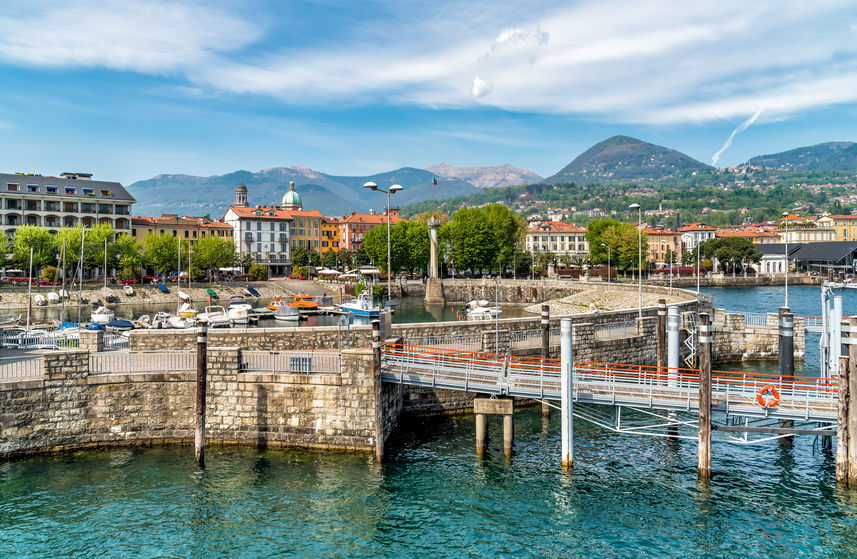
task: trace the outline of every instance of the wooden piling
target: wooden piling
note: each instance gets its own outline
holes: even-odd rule
[[[541,308],[541,347],[542,351],[541,355],[544,360],[549,359],[550,339],[550,306],[544,303]],[[542,402],[541,407],[542,417],[550,417],[550,408],[546,402]]]
[[[658,303],[657,320],[657,360],[658,374],[664,376],[667,364],[666,349],[666,328],[667,308],[665,299],[659,299]]]
[[[699,419],[698,444],[698,477],[702,480],[710,479],[711,475],[711,357],[712,333],[708,313],[700,313],[699,318]]]
[[[195,451],[194,453],[196,466],[200,468],[205,468],[205,458],[204,454],[205,446],[206,411],[207,373],[207,322],[202,319],[199,323],[197,339],[197,365],[196,388],[195,423],[195,434],[194,441]]]
[[[487,433],[487,418],[485,413],[476,413],[475,416],[476,444],[476,452],[479,457],[484,455],[486,435]]]
[[[384,455],[384,439],[383,416],[383,408],[381,378],[381,347],[380,324],[380,320],[372,320],[371,324],[372,332],[373,366],[374,403],[375,407],[374,414],[375,436],[376,462],[382,462]]]
[[[848,356],[842,356],[839,360],[838,393],[837,438],[836,463],[836,479],[838,483],[848,485],[849,479],[849,440],[852,435],[848,429],[849,407],[849,391],[850,365]]]

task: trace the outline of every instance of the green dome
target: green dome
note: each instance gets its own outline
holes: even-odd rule
[[[301,198],[294,188],[294,184],[293,180],[290,184],[289,191],[283,196],[282,201],[282,206],[302,206]]]

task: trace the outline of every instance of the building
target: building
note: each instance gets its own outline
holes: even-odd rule
[[[816,242],[799,245],[799,249],[792,253],[790,248],[790,257],[793,263],[793,268],[799,271],[817,272],[827,277],[828,273],[857,273],[857,241],[843,241],[841,242]]]
[[[762,254],[761,261],[754,266],[759,274],[768,276],[783,275],[786,268],[786,256],[785,252],[786,248],[786,244],[764,244],[756,246],[756,250]],[[789,255],[789,261],[791,261],[795,254],[802,245],[788,245]]]
[[[361,247],[366,233],[379,226],[385,226],[388,222],[386,212],[379,214],[373,212],[369,214],[359,214],[353,212],[339,221],[339,237],[340,247],[352,252],[357,252]],[[389,222],[391,227],[401,221],[398,208],[390,208]]]
[[[857,215],[824,215],[817,219],[816,223],[818,227],[829,228],[834,230],[834,241],[852,241],[857,240]]]
[[[291,247],[290,236],[293,219],[291,212],[278,205],[273,207],[261,206],[248,206],[246,186],[240,185],[236,189],[236,202],[228,208],[222,220],[233,228],[233,237],[239,259],[243,259],[244,255],[251,254],[255,263],[268,266],[272,275],[286,275],[291,269]]]
[[[695,250],[697,245],[715,237],[716,232],[716,228],[708,226],[702,223],[696,223],[683,226],[678,230],[681,235],[681,243],[683,250]]]
[[[285,211],[292,217],[291,232],[291,251],[300,248],[310,251],[321,252],[321,223],[324,216],[317,210],[303,211],[301,196],[296,192],[294,181],[290,181],[289,189],[282,198],[280,208]]]
[[[754,245],[765,244],[776,244],[780,242],[780,236],[776,228],[768,228],[756,226],[746,226],[744,227],[720,229],[716,231],[716,238],[745,238],[751,241]]]
[[[662,227],[647,227],[645,230],[648,239],[647,260],[657,266],[670,266],[678,264],[681,258],[682,250],[681,236],[677,231],[673,231]]]
[[[132,228],[131,234],[134,238],[142,242],[148,234],[170,234],[183,240],[193,241],[207,236],[232,237],[233,233],[232,227],[227,223],[215,221],[202,217],[180,216],[176,214],[163,214],[159,217],[131,216]]]
[[[74,227],[81,224],[87,227],[102,223],[110,224],[117,232],[131,233],[131,207],[136,200],[118,182],[93,181],[90,173],[62,173],[60,177],[17,174],[0,174],[0,216],[5,234],[11,238],[17,228],[22,225],[44,226],[53,233],[62,227]]]
[[[331,218],[323,217],[321,224],[321,244],[320,251],[323,253],[331,250],[338,251],[340,246],[339,235],[340,221],[335,218]]]
[[[832,242],[836,240],[836,231],[829,221],[811,216],[802,217],[790,214],[782,218],[779,232],[782,242],[790,244],[805,243]]]
[[[589,255],[588,243],[585,238],[585,228],[570,224],[552,221],[531,222],[525,240],[526,249],[535,252],[551,252],[557,255]]]

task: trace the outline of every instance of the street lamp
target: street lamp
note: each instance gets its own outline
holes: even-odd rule
[[[642,319],[642,243],[641,238],[642,232],[641,205],[634,203],[629,206],[629,210],[638,210],[638,259],[638,300],[639,318]]]
[[[608,250],[608,286],[610,285],[611,265],[611,247],[605,243],[601,243],[601,246],[606,247]]]
[[[783,212],[783,218],[784,216],[786,235],[784,236],[785,250],[785,302],[784,306],[788,308],[788,275],[789,269],[788,246],[788,212]]]
[[[376,183],[370,181],[363,184],[363,187],[376,191],[384,193],[387,195],[387,272],[388,296],[388,301],[392,298],[391,283],[391,256],[390,211],[390,198],[391,194],[403,190],[402,186],[398,184],[391,185],[388,190],[384,190],[378,187]]]

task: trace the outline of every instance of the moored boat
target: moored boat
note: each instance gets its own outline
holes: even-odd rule
[[[344,312],[352,313],[356,316],[369,317],[378,317],[380,312],[380,307],[374,304],[368,293],[364,292],[359,295],[356,299],[344,303],[338,306]]]
[[[47,298],[48,302],[52,304],[56,304],[60,302],[60,297],[58,293],[54,292],[48,292],[47,294]]]
[[[289,305],[294,307],[300,310],[314,310],[318,309],[318,304],[316,300],[310,295],[305,293],[294,294],[293,301]]]
[[[193,318],[198,315],[198,311],[190,306],[188,302],[182,304],[178,311],[178,316],[185,318]]]
[[[248,312],[252,311],[252,306],[241,296],[232,296],[229,303],[228,308],[233,309],[243,309]]]
[[[273,312],[274,319],[283,321],[298,322],[301,318],[299,310],[297,308],[287,305],[282,305]]]
[[[134,329],[134,324],[130,321],[123,319],[114,319],[107,323],[106,327],[111,330],[122,331],[129,331]]]
[[[115,319],[115,313],[111,310],[106,307],[102,306],[97,309],[91,314],[91,321],[98,324],[105,325],[111,321]]]
[[[206,321],[209,327],[230,327],[230,320],[226,313],[225,309],[221,306],[206,306],[204,312],[197,315],[197,321]]]
[[[169,326],[175,329],[187,329],[196,326],[196,321],[194,318],[178,316],[169,316],[167,319]]]
[[[133,287],[130,285],[126,285],[122,288],[126,296],[134,296],[135,294]]]
[[[252,286],[248,285],[246,289],[249,294],[254,297],[258,298],[260,297],[260,293]]]
[[[38,306],[43,306],[47,305],[47,300],[44,295],[40,294],[36,294],[33,298],[33,304],[37,305]]]
[[[502,309],[499,307],[488,307],[489,302],[486,300],[475,300],[469,302],[465,307],[465,318],[469,321],[491,320],[498,318],[502,313]]]
[[[282,306],[285,306],[285,304],[281,299],[280,297],[276,297],[275,299],[270,302],[267,306],[267,310],[268,309],[272,311],[275,311]]]

